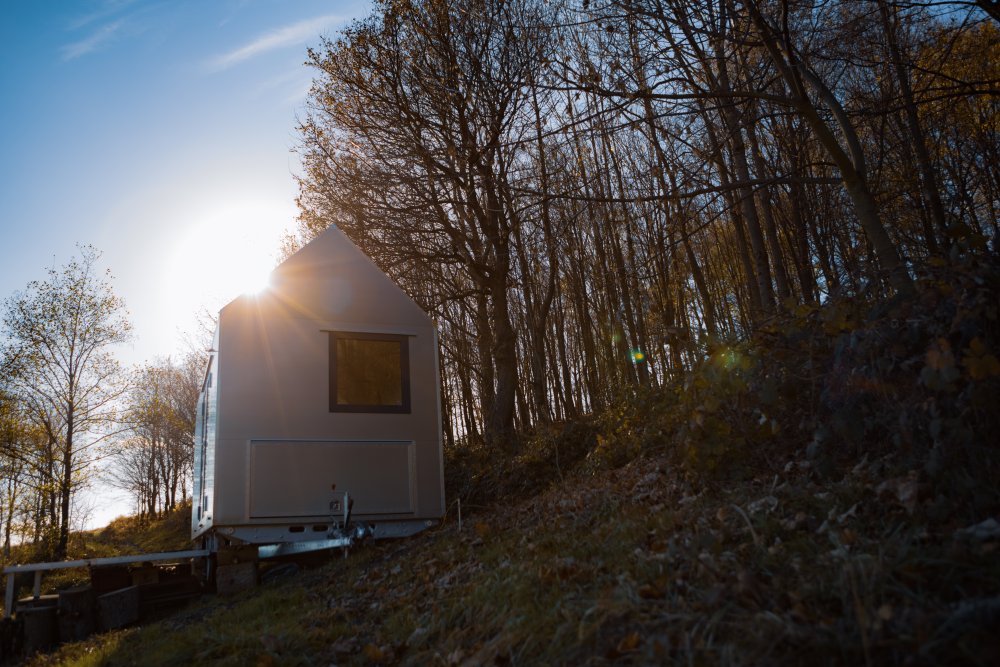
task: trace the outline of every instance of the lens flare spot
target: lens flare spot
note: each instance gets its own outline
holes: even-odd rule
[[[636,364],[644,363],[646,360],[646,355],[642,350],[638,349],[632,349],[630,352],[631,358],[633,363]]]
[[[713,355],[712,360],[715,365],[723,369],[731,371],[736,370],[745,370],[751,367],[752,363],[750,358],[733,349],[726,348],[717,351]]]

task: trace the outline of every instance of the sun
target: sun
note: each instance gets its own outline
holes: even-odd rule
[[[239,276],[239,284],[243,286],[242,294],[251,295],[257,295],[268,289],[271,285],[271,267],[263,264],[264,268],[260,266],[247,266],[245,275]]]
[[[294,222],[296,211],[292,203],[270,201],[244,201],[220,205],[202,212],[189,221],[176,236],[176,243],[167,264],[162,286],[165,307],[173,318],[186,319],[193,314],[204,311],[215,313],[228,302],[244,294],[259,294],[269,287],[271,272],[276,266],[281,239]]]

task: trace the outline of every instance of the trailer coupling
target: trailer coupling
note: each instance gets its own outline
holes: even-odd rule
[[[329,530],[326,535],[327,539],[291,542],[260,546],[258,550],[259,558],[264,559],[335,548],[349,549],[357,542],[374,536],[374,527],[367,523],[351,523],[351,515],[354,501],[346,491],[342,495],[330,501],[331,517]],[[339,517],[332,513],[337,511],[343,512]]]

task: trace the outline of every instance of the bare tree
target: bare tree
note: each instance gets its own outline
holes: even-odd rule
[[[153,517],[161,511],[169,510],[185,499],[193,463],[193,437],[198,396],[203,365],[200,355],[190,354],[178,365],[168,358],[137,370],[128,396],[124,419],[126,426],[116,446],[111,467],[107,476],[109,482],[133,496],[138,514]]]
[[[449,446],[464,440],[502,442],[505,433],[604,409],[641,386],[660,387],[722,342],[750,334],[782,304],[821,302],[835,294],[887,295],[911,290],[911,271],[930,258],[985,248],[998,229],[1000,170],[996,125],[996,26],[969,2],[948,4],[952,20],[942,21],[934,3],[892,3],[881,0],[712,0],[696,3],[675,0],[518,0],[514,2],[418,0],[375,3],[373,14],[310,56],[317,73],[301,134],[305,170],[299,182],[303,241],[334,223],[437,319],[440,333],[443,402]]]
[[[507,447],[512,438],[518,380],[518,362],[510,296],[514,267],[514,229],[521,223],[518,210],[512,209],[507,176],[513,165],[512,142],[517,143],[517,122],[528,102],[524,85],[543,56],[546,40],[539,25],[538,4],[525,0],[477,0],[471,3],[430,0],[420,2],[378,3],[379,17],[354,25],[338,42],[325,41],[323,51],[310,53],[310,61],[318,73],[311,95],[312,111],[302,126],[306,167],[302,203],[315,213],[332,212],[334,221],[385,267],[401,256],[460,267],[473,288],[482,377],[481,390],[487,438],[495,445]],[[366,224],[374,216],[382,220],[377,232]],[[418,272],[410,261],[405,271]]]
[[[65,557],[71,523],[71,502],[73,494],[95,460],[98,445],[106,439],[117,417],[116,402],[125,390],[118,361],[109,352],[113,346],[128,340],[131,330],[123,300],[113,293],[110,272],[100,273],[96,267],[101,254],[91,246],[80,246],[80,257],[73,259],[60,271],[50,269],[46,280],[30,282],[26,290],[5,302],[3,325],[7,340],[6,357],[19,360],[10,382],[10,389],[25,407],[25,412],[46,435],[48,447],[43,450],[42,461],[35,461],[35,466],[53,490],[53,501],[47,509],[52,526],[58,524],[58,534],[52,557],[59,559]],[[25,458],[35,458],[32,453],[16,450],[11,454]]]

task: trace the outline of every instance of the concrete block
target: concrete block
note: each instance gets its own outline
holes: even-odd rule
[[[101,595],[97,600],[98,612],[98,626],[101,631],[105,631],[124,627],[138,621],[140,616],[140,595],[138,586],[132,586]]]
[[[219,566],[258,560],[258,548],[255,544],[248,546],[242,546],[235,548],[228,548],[220,549],[215,556]]]
[[[38,651],[45,650],[55,645],[58,639],[57,608],[53,606],[39,606],[17,609],[17,617],[23,621],[23,647],[26,655],[30,655]]]
[[[222,595],[235,593],[241,591],[254,588],[257,582],[257,561],[250,561],[224,565],[218,565],[216,572],[216,587],[217,593]]]
[[[132,580],[127,565],[112,565],[110,566],[100,566],[90,568],[90,574],[91,584],[97,597],[107,593],[112,592],[132,585]]]
[[[130,571],[132,584],[137,586],[156,583],[159,581],[159,569],[147,564],[142,567],[133,569]]]
[[[78,641],[84,639],[96,630],[96,599],[92,588],[88,585],[67,589],[59,592],[58,609],[59,638],[61,642]]]

